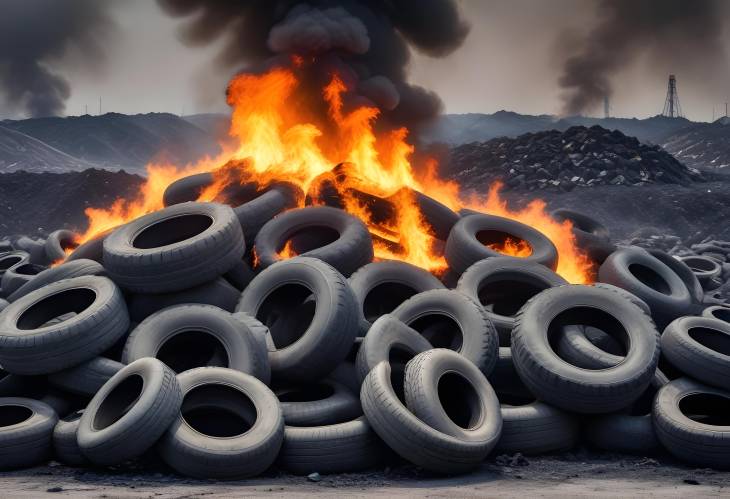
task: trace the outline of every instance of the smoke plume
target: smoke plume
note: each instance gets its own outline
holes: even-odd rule
[[[441,102],[435,94],[407,82],[407,69],[411,48],[435,57],[447,55],[460,46],[468,32],[468,26],[460,15],[454,0],[312,0],[307,3],[283,0],[234,0],[223,2],[211,2],[204,0],[157,0],[170,15],[188,18],[181,31],[182,39],[190,45],[206,45],[223,38],[223,48],[217,58],[217,66],[232,70],[258,71],[285,59],[290,55],[315,56],[322,76],[336,69],[351,86],[357,87],[359,99],[380,106],[386,122],[414,127],[436,115],[441,110]],[[310,81],[313,86],[322,82]]]
[[[634,63],[641,57],[645,57],[648,64],[663,68],[671,67],[673,72],[702,72],[708,76],[718,70],[715,63],[726,60],[722,37],[726,17],[726,4],[721,0],[601,0],[598,6],[598,21],[583,40],[576,44],[581,49],[576,53],[562,53],[561,57],[566,58],[559,81],[565,91],[563,111],[567,116],[592,110],[613,92],[611,81],[612,76]]]
[[[65,102],[71,94],[70,83],[57,70],[61,60],[71,49],[82,55],[87,67],[97,68],[104,60],[103,41],[114,25],[106,13],[110,2],[94,0],[0,0],[0,97],[4,102],[3,108],[14,113],[19,112],[35,117],[59,115],[65,110]]]

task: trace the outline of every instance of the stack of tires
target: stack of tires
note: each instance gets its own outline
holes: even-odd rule
[[[110,466],[154,452],[174,471],[191,477],[228,479],[256,476],[272,466],[295,474],[349,472],[407,461],[437,473],[465,473],[496,453],[541,454],[569,449],[580,442],[611,451],[650,454],[664,448],[688,463],[724,468],[730,460],[730,431],[725,410],[730,404],[730,308],[705,305],[695,275],[681,260],[633,247],[615,249],[604,230],[585,217],[575,226],[599,263],[596,285],[571,285],[554,272],[559,256],[551,241],[532,228],[500,217],[470,213],[461,217],[423,196],[419,201],[442,239],[450,269],[441,279],[402,261],[374,261],[372,236],[361,220],[331,205],[295,208],[303,194],[284,184],[246,194],[240,206],[189,202],[208,180],[203,176],[172,185],[164,197],[170,206],[125,224],[75,249],[63,264],[45,268],[21,248],[0,254],[0,366],[0,469],[30,466],[52,458],[73,466]],[[532,250],[527,258],[505,257],[489,244],[504,233],[527,242]]]

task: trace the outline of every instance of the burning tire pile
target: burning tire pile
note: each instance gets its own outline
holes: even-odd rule
[[[423,210],[441,240],[449,270],[440,276],[401,261],[374,261],[373,236],[362,220],[333,206],[294,207],[295,189],[279,183],[236,206],[196,202],[202,179],[190,177],[168,188],[165,208],[132,220],[68,252],[74,234],[58,230],[42,244],[22,239],[0,256],[2,292],[0,319],[0,468],[22,468],[55,459],[72,466],[110,466],[154,452],[178,474],[201,478],[233,479],[255,476],[272,467],[298,474],[351,472],[406,461],[438,473],[465,473],[493,454],[538,454],[569,449],[580,442],[611,451],[652,454],[663,448],[687,464],[724,468],[730,461],[730,431],[726,418],[730,400],[730,308],[708,303],[706,269],[658,250],[613,246],[606,229],[587,216],[562,209],[554,218],[572,220],[576,241],[595,262],[598,283],[573,286],[555,272],[560,255],[552,241],[533,227],[491,215]],[[520,257],[505,256],[494,248],[512,239]],[[419,193],[421,206],[439,205]],[[45,268],[60,257],[65,262]]]

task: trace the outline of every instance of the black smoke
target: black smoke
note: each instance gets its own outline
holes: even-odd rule
[[[639,60],[654,67],[670,68],[681,78],[682,69],[691,74],[705,73],[706,77],[725,69],[716,65],[727,60],[725,52],[723,36],[727,18],[727,2],[719,0],[602,0],[598,5],[598,20],[583,40],[574,44],[580,51],[560,54],[565,60],[559,83],[565,91],[563,113],[569,115],[591,111],[601,104],[605,96],[611,96],[613,92],[612,77]]]
[[[71,49],[78,52],[88,67],[98,67],[104,59],[103,41],[114,25],[107,14],[108,1],[90,0],[0,0],[0,98],[4,102],[3,110],[9,113],[20,112],[34,117],[59,115],[65,110],[65,102],[71,94],[70,84],[58,71],[59,62]]]
[[[223,47],[217,58],[219,67],[231,70],[259,71],[286,55],[316,56],[319,65],[327,70],[336,69],[352,84],[356,85],[360,97],[374,103],[383,110],[386,122],[414,127],[435,116],[441,109],[440,99],[434,93],[406,81],[411,48],[435,57],[447,55],[460,46],[468,32],[468,25],[461,17],[454,0],[343,0],[312,0],[308,2],[280,0],[236,0],[212,2],[204,0],[157,0],[170,15],[188,18],[181,30],[182,39],[190,45],[207,45],[222,39]]]

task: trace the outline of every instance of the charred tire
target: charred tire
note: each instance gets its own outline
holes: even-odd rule
[[[730,324],[730,307],[724,306],[711,306],[704,309],[702,313],[702,317],[712,318],[720,320]]]
[[[0,253],[0,277],[4,277],[4,275],[8,269],[30,262],[30,256],[27,252],[23,251],[11,251],[11,252]]]
[[[315,258],[297,257],[291,260],[277,263],[258,274],[242,295],[236,310],[256,318],[269,328],[276,349],[268,353],[273,376],[289,382],[304,382],[317,380],[331,371],[348,355],[357,334],[358,317],[356,300],[344,277],[331,266]],[[309,312],[295,323],[280,320],[298,311]]]
[[[550,216],[559,221],[569,220],[572,225],[572,232],[575,238],[578,247],[582,249],[592,261],[601,263],[616,249],[615,245],[611,243],[609,231],[605,226],[596,220],[589,216],[572,210],[562,208],[553,211]]]
[[[662,353],[672,365],[684,373],[703,383],[721,388],[730,387],[730,324],[717,319],[702,317],[683,317],[672,322],[665,330],[661,338]]]
[[[664,447],[672,454],[683,461],[696,465],[722,469],[727,469],[730,465],[730,429],[727,423],[728,405],[730,405],[730,393],[716,388],[706,386],[688,378],[681,378],[671,382],[660,389],[654,401],[653,419],[656,435]]]
[[[271,373],[266,349],[246,323],[237,319],[230,313],[213,306],[197,304],[184,304],[166,308],[150,316],[139,324],[128,337],[122,356],[122,361],[126,364],[145,357],[156,357],[177,373],[200,367],[215,366],[237,370],[256,377],[265,383],[269,382]],[[265,326],[258,324],[261,329]]]
[[[54,386],[67,392],[84,396],[92,396],[96,394],[106,382],[124,367],[124,364],[104,357],[97,357],[77,366],[49,375],[48,380]]]
[[[360,336],[364,336],[374,321],[380,316],[391,312],[405,300],[421,292],[433,289],[444,289],[443,284],[434,276],[425,270],[405,262],[397,261],[383,261],[367,264],[356,271],[348,280],[357,300],[361,314]]]
[[[303,192],[293,184],[280,182],[264,192],[254,199],[234,208],[234,212],[242,228],[246,241],[254,241],[259,232],[263,226],[277,215],[287,210],[292,209],[297,207],[299,201],[303,196]]]
[[[14,292],[36,277],[40,273],[45,270],[45,267],[38,265],[27,263],[16,265],[6,270],[0,280],[0,289],[5,296],[10,296]]]
[[[50,284],[61,280],[84,276],[101,275],[105,275],[105,269],[97,262],[85,259],[80,259],[72,262],[66,262],[58,266],[44,270],[31,279],[28,283],[24,284],[9,296],[9,301],[15,301],[29,293]]]
[[[592,419],[586,424],[585,435],[586,440],[595,447],[606,451],[642,455],[652,454],[659,449],[660,445],[655,432],[651,414],[637,415],[614,413]]]
[[[45,241],[44,248],[46,256],[49,262],[53,262],[65,260],[66,256],[66,250],[71,249],[75,249],[79,244],[75,242],[76,234],[70,230],[60,229],[51,233]]]
[[[557,266],[558,260],[558,253],[556,247],[546,236],[529,226],[510,219],[489,215],[470,215],[459,220],[454,226],[447,240],[445,251],[446,260],[454,271],[461,273],[478,261],[489,257],[504,256],[504,254],[489,248],[486,244],[503,242],[508,238],[516,239],[526,242],[531,250],[531,254],[523,259],[533,261],[554,270]]]
[[[494,325],[500,337],[508,339],[515,322],[515,316],[521,307],[533,296],[547,288],[569,284],[562,277],[540,264],[513,257],[496,257],[479,261],[468,268],[460,277],[456,289],[469,296],[484,306],[487,315]],[[508,340],[500,342],[505,346],[509,345]]]
[[[203,191],[214,182],[214,175],[210,172],[203,172],[178,179],[166,187],[163,196],[163,205],[166,207],[182,203],[196,201]]]
[[[214,306],[233,313],[241,293],[221,277],[213,280],[181,291],[155,294],[132,294],[128,299],[130,318],[136,322],[141,322],[148,317],[165,308],[183,304],[201,304]]]
[[[575,416],[569,413],[539,401],[533,401],[527,404],[515,405],[503,402],[500,407],[503,421],[502,432],[495,449],[495,453],[535,455],[571,449],[577,442],[580,435],[580,426]]]
[[[420,333],[436,348],[448,348],[457,352],[472,362],[487,376],[491,373],[497,361],[499,342],[497,332],[484,310],[476,301],[464,294],[454,290],[439,289],[424,292],[414,296],[402,303],[391,315]]]
[[[266,470],[276,459],[284,437],[284,423],[281,409],[275,395],[260,381],[253,377],[234,370],[216,367],[205,367],[187,371],[177,376],[183,393],[183,402],[176,419],[161,439],[157,448],[160,455],[168,465],[183,475],[199,478],[233,479],[254,476]]]
[[[335,473],[361,471],[381,465],[387,452],[382,442],[373,430],[365,417],[361,417],[354,420],[332,425],[311,427],[298,427],[286,426],[283,443],[278,460],[279,466],[292,473],[302,475],[314,472],[325,473]]]
[[[12,303],[0,314],[0,363],[7,371],[17,374],[45,374],[59,371],[82,363],[95,357],[111,346],[126,333],[129,325],[129,316],[121,293],[110,279],[96,276],[83,276],[54,283],[32,292]],[[77,314],[61,322],[50,323],[51,320],[67,313]]]
[[[432,198],[420,192],[408,188],[404,188],[386,199],[393,205],[398,205],[399,197],[406,196],[411,196],[417,205],[425,223],[429,226],[434,237],[442,241],[446,241],[453,227],[459,220],[459,215],[455,212],[446,206]]]
[[[56,424],[53,431],[53,447],[56,459],[62,463],[73,466],[79,466],[88,464],[88,460],[84,456],[79,448],[77,440],[77,433],[81,417],[84,411],[82,410],[73,413],[59,420]]]
[[[599,269],[599,280],[627,290],[646,302],[652,312],[652,316],[659,326],[663,327],[677,317],[685,314],[691,306],[691,299],[689,290],[682,280],[666,265],[640,248],[622,248],[610,255]]]
[[[102,232],[96,235],[73,250],[65,259],[65,263],[81,259],[92,260],[99,263],[103,263],[103,243],[107,236],[113,232],[118,227],[113,227]]]
[[[175,420],[179,411],[182,398],[181,390],[173,371],[157,359],[145,358],[131,363],[115,374],[97,393],[89,403],[80,421],[77,436],[78,445],[84,456],[94,463],[100,465],[108,465],[117,464],[140,455],[150,448]]]
[[[331,425],[353,420],[362,414],[359,398],[343,385],[329,379],[325,379],[312,385],[296,386],[278,389],[275,393],[280,403],[286,426],[307,427]]]
[[[21,468],[36,465],[48,459],[52,451],[52,436],[54,427],[58,420],[58,416],[52,408],[43,402],[27,398],[13,397],[0,398],[0,415],[4,424],[0,427],[0,469],[4,470]]]
[[[721,275],[722,271],[722,268],[719,262],[712,258],[700,255],[689,256],[681,257],[681,261],[688,266],[704,288],[710,287],[712,280]]]
[[[650,319],[640,308],[613,292],[588,286],[570,285],[546,290],[531,299],[522,309],[512,333],[512,354],[517,371],[528,389],[543,401],[572,412],[589,413],[602,413],[620,410],[638,398],[651,383],[659,358],[659,335]],[[560,358],[550,345],[566,324],[576,324],[594,326],[620,339],[629,348],[626,357],[619,365],[601,370],[587,370],[571,365]]]
[[[704,291],[700,282],[697,277],[689,266],[681,260],[672,256],[665,252],[657,249],[647,249],[646,251],[651,255],[669,267],[685,284],[690,294],[693,303],[701,303],[704,297]]]
[[[112,279],[125,289],[141,293],[162,293],[182,290],[213,280],[228,271],[242,259],[245,249],[244,239],[239,223],[230,207],[213,203],[182,203],[141,217],[115,230],[104,240],[104,265]]]

